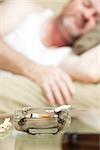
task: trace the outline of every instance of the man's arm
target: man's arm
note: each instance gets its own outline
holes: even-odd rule
[[[58,68],[54,67],[47,67],[36,64],[30,60],[26,57],[17,52],[6,45],[2,39],[1,37],[0,42],[0,69],[6,70],[12,72],[16,74],[22,75],[26,77],[27,77],[35,82],[42,88],[44,93],[51,104],[58,104],[62,105],[63,104],[68,103],[71,101],[71,97],[69,96],[73,95],[74,91],[74,88],[72,82],[70,78],[65,72]],[[41,11],[41,8],[36,5],[33,1],[25,0],[19,1],[21,0],[5,0],[0,6],[0,35],[2,38],[4,34],[6,34],[15,28],[20,22],[20,21],[30,13],[36,11]]]
[[[79,68],[80,72],[80,76],[83,72],[84,76],[83,81],[92,83],[96,83],[100,82],[100,45],[97,46],[89,51],[80,56],[78,62],[76,64],[77,71]],[[80,78],[81,80],[81,77]]]
[[[9,71],[16,74],[25,75],[27,76],[28,72],[28,68],[32,66],[33,68],[34,66],[34,70],[37,66],[38,68],[38,65],[34,63],[18,52],[12,49],[7,45],[5,43],[1,38],[0,40],[0,69],[4,70]]]
[[[0,41],[0,69],[6,70],[12,72],[16,74],[22,75],[26,77],[27,77],[35,82],[42,88],[45,95],[49,101],[52,105],[56,104],[60,104],[60,105],[71,102],[71,98],[70,96],[74,94],[74,88],[72,82],[70,78],[65,72],[60,69],[56,67],[49,67],[43,66],[36,64],[21,54],[12,49],[5,44],[1,38]]]
[[[78,56],[74,54],[72,54],[63,61],[60,65],[61,69],[62,68],[69,73],[69,74],[72,78],[72,79],[83,82],[90,83],[95,83],[100,82],[100,45],[98,45],[98,46],[83,54],[79,56]]]

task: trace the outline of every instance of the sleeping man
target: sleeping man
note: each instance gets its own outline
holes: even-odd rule
[[[3,1],[0,5],[0,20],[2,20],[0,23],[0,33],[1,37],[0,50],[1,55],[0,56],[0,66],[1,70],[5,70],[17,74],[22,75],[36,82],[43,90],[47,98],[51,104],[56,104],[54,103],[61,104],[68,103],[71,101],[71,97],[75,92],[71,79],[89,83],[99,82],[100,78],[99,59],[99,55],[96,54],[99,53],[99,46],[79,56],[75,55],[72,49],[67,46],[71,46],[79,37],[83,35],[89,31],[99,22],[100,18],[100,9],[99,11],[100,1],[98,0],[89,0],[91,1],[77,0],[71,1],[66,5],[58,16],[55,16],[52,11],[48,9],[44,10],[38,6],[35,2],[26,0],[20,2],[16,0],[9,0]]]
[[[27,15],[25,17],[17,27],[13,30],[3,36],[4,41],[11,47],[17,51],[21,53],[31,60],[39,64],[50,66],[59,66],[65,70],[73,79],[85,82],[98,82],[100,79],[99,67],[97,64],[97,56],[99,60],[99,56],[97,54],[99,50],[99,46],[93,50],[90,51],[85,54],[81,55],[80,57],[74,54],[71,48],[67,46],[72,46],[75,41],[80,37],[91,30],[100,20],[100,12],[98,9],[97,4],[100,4],[98,0],[96,2],[92,1],[74,0],[75,1],[70,1],[63,9],[61,13],[57,16],[56,17],[50,9],[44,10],[35,11],[31,12]],[[91,64],[91,62],[92,61],[95,63]],[[78,64],[78,68],[76,67]]]

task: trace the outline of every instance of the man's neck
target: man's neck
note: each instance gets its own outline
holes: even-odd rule
[[[43,30],[43,33],[46,33],[41,35],[44,35],[42,36],[42,40],[45,46],[50,47],[52,46],[59,47],[67,45],[67,39],[65,43],[65,40],[63,38],[58,26],[57,19],[56,17],[53,17],[51,18],[45,22],[44,29],[46,30]]]

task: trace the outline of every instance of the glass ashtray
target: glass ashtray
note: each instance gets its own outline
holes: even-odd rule
[[[62,105],[64,106],[56,107],[57,108],[50,107],[38,108],[26,107],[22,109],[16,111],[13,120],[13,124],[16,129],[16,130],[26,132],[30,134],[47,134],[52,133],[50,134],[55,134],[62,130],[66,123],[67,128],[70,125],[71,121],[71,119],[69,111],[70,105]]]

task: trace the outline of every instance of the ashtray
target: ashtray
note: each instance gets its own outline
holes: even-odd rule
[[[71,121],[71,119],[69,111],[70,105],[62,105],[64,106],[56,107],[50,107],[38,108],[26,107],[16,111],[14,115],[13,122],[13,124],[16,129],[16,130],[26,132],[30,134],[47,134],[52,133],[50,134],[55,134],[61,131],[65,125],[66,124],[67,128],[70,125]]]

